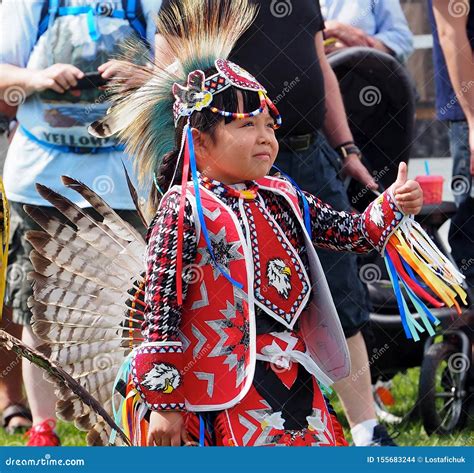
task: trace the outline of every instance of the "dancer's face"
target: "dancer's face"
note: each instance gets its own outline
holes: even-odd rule
[[[205,176],[227,184],[233,184],[248,180],[255,180],[263,177],[268,174],[276,158],[278,151],[278,143],[275,136],[274,125],[274,120],[266,107],[264,112],[254,117],[234,120],[226,125],[222,120],[217,126],[213,138],[206,134],[193,129],[196,146],[196,155],[198,168]],[[239,97],[239,112],[242,106],[241,97]]]

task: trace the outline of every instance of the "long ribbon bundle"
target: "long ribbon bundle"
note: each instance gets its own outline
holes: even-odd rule
[[[411,217],[406,217],[397,229],[390,237],[384,251],[384,259],[390,279],[394,289],[404,329],[407,337],[416,341],[420,339],[419,334],[427,331],[430,335],[434,335],[434,327],[441,322],[431,313],[426,303],[436,308],[454,306],[458,315],[462,315],[459,303],[456,299],[458,295],[465,306],[467,295],[462,286],[464,277],[449,260],[436,246],[420,225]],[[421,320],[421,325],[409,309],[404,293],[408,296]]]

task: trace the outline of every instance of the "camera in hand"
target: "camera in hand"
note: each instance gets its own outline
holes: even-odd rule
[[[77,80],[77,85],[71,89],[81,90],[98,88],[106,84],[107,80],[102,77],[100,73],[96,72],[90,72],[85,74],[83,78]]]

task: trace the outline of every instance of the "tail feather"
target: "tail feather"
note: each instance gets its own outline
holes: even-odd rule
[[[13,350],[18,355],[24,357],[46,371],[50,379],[53,378],[56,385],[63,388],[67,388],[79,397],[87,405],[97,413],[109,425],[111,429],[116,429],[123,442],[130,446],[129,440],[120,428],[116,425],[114,421],[103,407],[78,383],[70,375],[57,365],[50,359],[46,358],[42,353],[29,347],[19,340],[0,329],[0,345],[9,350]]]
[[[112,303],[120,302],[122,303],[126,301],[129,297],[121,291],[115,290],[111,288],[103,287],[89,280],[78,275],[73,275],[69,281],[63,279],[56,273],[48,277],[36,272],[32,272],[28,274],[28,279],[31,280],[35,290],[39,294],[42,290],[56,288],[56,289],[69,290],[77,294],[86,294],[95,299],[100,299],[105,302]],[[53,300],[49,303],[54,303],[57,301]]]
[[[102,269],[95,267],[89,263],[89,260],[71,252],[70,250],[57,244],[46,235],[40,237],[36,234],[28,233],[27,238],[35,250],[44,257],[54,263],[61,268],[67,270],[72,273],[77,274],[98,284],[102,284],[103,278],[103,270],[110,270],[111,274],[107,274],[107,281],[110,287],[118,290],[122,290],[131,284],[130,279],[127,279],[127,273],[123,271],[112,272],[114,261],[110,261],[105,258],[101,258],[103,265]]]
[[[63,183],[69,188],[74,190],[83,196],[100,215],[104,218],[103,223],[105,225],[116,235],[127,241],[136,241],[136,240],[144,242],[143,237],[133,226],[121,219],[118,215],[110,206],[106,204],[104,200],[84,184],[68,176],[62,176]]]
[[[30,273],[28,276],[32,282],[33,289],[36,300],[43,301],[51,291],[55,291],[48,300],[49,304],[61,306],[68,302],[70,308],[82,308],[87,311],[89,306],[91,311],[103,304],[102,308],[106,308],[109,305],[117,304],[124,311],[124,302],[131,297],[126,292],[114,290],[106,291],[99,287],[93,287],[90,281],[86,281],[86,284],[77,282],[70,283],[57,279],[53,275],[48,278],[36,273]],[[91,304],[82,306],[76,301],[81,298]],[[86,286],[92,287],[88,292]],[[131,282],[125,286],[130,287]]]
[[[130,242],[116,235],[105,225],[95,220],[76,205],[69,200],[58,193],[40,184],[36,184],[37,191],[43,198],[51,203],[55,207],[76,226],[78,235],[97,249],[102,252],[106,252],[107,248],[111,245],[117,246],[124,251]],[[139,264],[142,262],[137,260]]]
[[[106,308],[98,314],[70,308],[51,305],[46,305],[38,301],[35,301],[33,297],[29,297],[28,304],[32,312],[35,321],[41,321],[47,323],[68,325],[72,327],[95,327],[101,329],[110,328],[114,328],[125,320],[122,314],[118,314],[113,312],[107,312]]]
[[[122,162],[130,194],[134,203],[136,209],[144,227],[148,229],[149,223],[145,217],[145,216],[139,201],[138,194],[131,180],[127,170],[125,166]]]
[[[64,344],[64,346],[60,346],[56,349],[55,347],[50,347],[51,351],[49,356],[52,361],[62,366],[64,366],[80,362],[88,358],[93,358],[104,353],[123,352],[125,359],[126,354],[130,349],[127,347],[122,347],[123,338],[115,338],[111,336],[112,338],[101,340],[103,339],[96,339],[92,342],[88,342],[69,344]]]
[[[117,265],[123,265],[123,271],[131,267],[140,268],[134,259],[127,253],[120,249],[110,248],[105,252],[99,251],[83,240],[74,236],[73,234],[69,235],[69,230],[64,230],[59,233],[59,237],[54,234],[52,235],[43,231],[29,230],[26,234],[27,241],[34,241],[42,245],[38,251],[40,253],[49,259],[49,255],[52,254],[57,257],[61,252],[65,253],[65,257],[75,258],[78,254],[83,259],[87,259],[91,267],[96,268],[102,267],[101,265],[108,264],[112,262]],[[117,256],[121,256],[120,260]],[[128,256],[128,259],[123,258]]]
[[[111,434],[112,430],[111,427],[101,420],[100,422],[96,423],[92,429],[88,433],[86,438],[88,446],[108,446],[110,443]],[[121,438],[117,437],[113,444],[117,446],[123,446],[124,444]]]

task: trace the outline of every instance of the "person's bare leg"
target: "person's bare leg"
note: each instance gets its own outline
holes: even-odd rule
[[[334,388],[340,399],[351,428],[360,430],[360,426],[367,426],[367,438],[371,433],[373,428],[377,423],[371,383],[370,368],[365,341],[360,331],[357,334],[347,339],[351,361],[351,372],[349,376],[334,384]],[[354,440],[357,446],[356,439]]]
[[[342,404],[351,428],[357,424],[366,420],[376,418],[371,382],[370,369],[366,345],[361,332],[357,334],[347,339],[351,361],[351,372],[349,376],[334,384],[334,387],[340,399]]]
[[[0,412],[11,405],[18,404],[27,404],[22,389],[22,365],[21,358],[16,355],[13,351],[7,350],[1,350],[0,361]],[[12,313],[11,308],[4,307],[2,319],[0,323],[0,328],[15,337],[21,339],[22,333],[22,326],[12,322]],[[14,416],[9,423],[9,427],[29,427],[30,421],[20,416]]]
[[[36,425],[48,419],[55,418],[55,407],[56,397],[54,393],[54,385],[44,379],[43,375],[44,371],[39,368],[25,359],[23,359],[23,376],[26,392],[33,418],[33,424]],[[23,329],[22,341],[33,348],[38,346],[42,343],[33,333],[30,326],[25,326]]]

